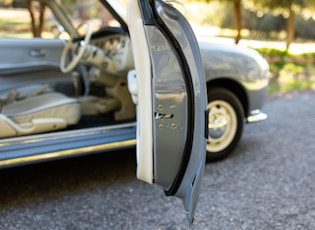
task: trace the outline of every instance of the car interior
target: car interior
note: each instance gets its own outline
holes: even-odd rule
[[[50,38],[38,37],[22,38],[18,36],[0,36],[0,47],[1,51],[0,58],[0,138],[28,135],[47,132],[53,132],[59,130],[70,130],[102,126],[135,120],[135,107],[128,90],[127,79],[128,72],[134,66],[130,41],[127,32],[114,20],[114,27],[107,23],[101,26],[96,30],[91,27],[99,23],[96,14],[85,20],[81,18],[75,18],[76,25],[74,25],[74,30],[60,33],[57,37]],[[49,17],[55,17],[44,22],[55,23],[65,22],[66,17],[62,19],[62,15],[55,16],[52,5],[57,3],[54,1],[45,1]],[[91,11],[95,10],[92,5],[88,7]],[[67,34],[65,40],[60,34]],[[39,4],[38,0],[33,3]]]

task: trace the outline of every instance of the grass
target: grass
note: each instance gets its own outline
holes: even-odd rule
[[[272,48],[257,48],[258,51],[265,57],[268,62],[270,66],[270,72],[269,91],[270,93],[277,92],[285,92],[298,90],[309,89],[315,89],[315,53],[311,53],[293,54],[285,51]]]

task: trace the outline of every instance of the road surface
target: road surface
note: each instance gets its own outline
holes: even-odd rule
[[[197,209],[196,222],[190,229],[202,230],[271,229],[295,230],[300,229],[315,229],[315,91],[307,91],[270,96],[263,110],[270,116],[267,121],[246,125],[240,144],[230,157],[223,161],[206,165],[203,187]],[[0,170],[1,193],[0,206],[0,229],[64,230],[75,229],[91,229],[166,230],[189,229],[181,200],[164,196],[162,189],[158,186],[151,186],[135,179],[136,166],[134,149],[123,151],[113,152],[10,169]]]

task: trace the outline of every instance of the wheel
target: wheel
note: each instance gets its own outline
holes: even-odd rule
[[[208,99],[207,110],[209,111],[208,136],[206,149],[207,151],[207,161],[210,162],[220,160],[226,157],[234,150],[236,146],[239,141],[243,131],[244,121],[244,113],[243,108],[238,98],[230,91],[226,89],[217,87],[208,89]]]
[[[79,25],[76,30],[73,31],[70,36],[69,40],[65,46],[62,53],[60,61],[60,70],[64,73],[68,73],[74,69],[81,59],[86,49],[89,44],[91,38],[92,32],[91,26],[89,22],[87,22]],[[78,44],[73,44],[73,40],[77,30],[78,32],[80,28],[85,25],[87,26],[87,31],[84,37],[83,41],[81,41],[75,42]],[[73,50],[72,54],[73,54],[72,58],[68,64],[66,64],[67,54],[69,50]]]

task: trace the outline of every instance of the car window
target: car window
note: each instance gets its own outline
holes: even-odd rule
[[[71,20],[72,24],[75,28],[83,22],[89,21],[92,27],[93,32],[97,31],[104,27],[119,27],[120,25],[118,21],[114,19],[114,18],[106,8],[101,4],[99,0],[79,1],[72,2],[63,0],[67,3],[63,5],[64,9],[67,13]]]
[[[60,38],[67,39],[69,36],[64,30],[63,26],[58,21],[53,13],[48,6],[41,4],[40,1],[33,0],[30,5],[26,4],[25,1],[17,1],[18,4],[9,3],[11,4],[0,3],[0,37],[27,38],[37,37],[48,38]],[[80,1],[76,1],[60,0],[59,2],[69,17],[74,28],[83,22],[89,21],[92,27],[93,32],[98,31],[100,28],[110,26],[121,26],[112,16],[109,12],[98,0]],[[36,30],[40,30],[40,34],[36,34]],[[43,11],[43,6],[45,6]],[[83,30],[82,34],[84,34]]]
[[[39,29],[41,26],[41,33],[36,35],[35,36],[46,38],[51,38],[55,37],[58,32],[58,25],[57,21],[49,8],[45,7],[43,21],[44,22],[40,25],[39,21],[40,19],[41,6],[37,1],[33,1],[29,11],[28,6],[24,1],[19,1],[16,3],[6,4],[4,3],[0,4],[0,37],[26,38],[30,38],[34,37],[34,29]],[[34,19],[34,27],[31,26],[31,15]]]

